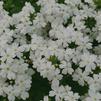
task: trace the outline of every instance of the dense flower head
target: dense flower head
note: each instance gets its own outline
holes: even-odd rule
[[[26,100],[30,95],[28,93],[32,85],[32,76],[38,71],[42,77],[47,79],[51,85],[51,89],[48,94],[43,96],[43,99],[40,99],[40,101],[49,101],[53,98],[56,101],[101,101],[101,10],[96,10],[96,6],[93,0],[66,0],[62,3],[59,3],[58,0],[38,0],[36,4],[40,6],[40,11],[36,12],[34,7],[28,2],[25,3],[25,5],[19,13],[16,13],[11,16],[9,14],[3,7],[3,2],[0,1],[0,96],[7,97],[9,101],[15,101],[17,97],[19,99]],[[81,94],[78,90],[74,90],[73,85],[78,85],[81,89],[82,87],[85,92]],[[63,84],[64,78],[70,79],[71,82]],[[85,88],[87,89],[86,92]]]

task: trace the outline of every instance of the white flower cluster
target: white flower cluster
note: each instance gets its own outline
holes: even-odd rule
[[[28,16],[30,15],[27,13],[33,12],[32,6],[30,4],[26,3],[26,5],[19,14],[16,14],[11,17],[7,15],[9,14],[4,10],[2,6],[3,4],[4,3],[0,2],[0,37],[0,96],[2,96],[6,97],[7,96],[9,101],[13,101],[17,98],[25,100],[25,99],[29,97],[29,96],[28,92],[31,86],[32,78],[32,74],[34,73],[32,69],[28,68],[29,66],[26,60],[25,61],[26,56],[23,54],[28,51],[29,51],[29,48],[27,44],[25,43],[26,41],[24,34],[25,33],[21,31],[24,31],[26,28],[26,32],[27,30],[28,32],[27,27],[29,27]],[[16,29],[14,30],[13,31],[14,26],[14,24]],[[22,32],[23,34],[20,33]],[[26,14],[25,12],[26,10]]]
[[[9,101],[14,101],[16,97],[24,100],[29,97],[28,92],[31,86],[32,78],[33,73],[34,73],[33,69],[37,70],[43,78],[47,78],[51,86],[51,90],[48,95],[45,95],[43,101],[50,101],[51,98],[55,98],[55,101],[101,101],[101,10],[96,10],[96,6],[92,0],[64,0],[64,3],[59,3],[58,0],[40,0],[36,3],[41,7],[39,12],[36,13],[34,9],[30,3],[26,3],[22,10],[18,13],[14,14],[11,17],[3,8],[3,2],[0,2],[0,95],[5,97],[7,96]],[[87,87],[87,91],[83,94],[73,89],[73,83],[65,85],[61,83],[65,76],[68,78],[71,77],[71,81],[76,83],[81,87]],[[30,16],[34,16],[33,20]]]

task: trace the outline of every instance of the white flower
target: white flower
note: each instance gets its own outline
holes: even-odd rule
[[[88,81],[88,74],[90,74],[86,72],[82,72],[82,71],[79,67],[78,70],[77,68],[72,76],[74,81],[78,81],[79,84],[83,86],[85,85],[85,81]]]
[[[49,96],[53,96],[51,97],[55,96],[55,100],[57,101],[61,101],[59,100],[63,99],[64,91],[65,93],[65,88],[63,86],[59,86],[59,81],[55,79],[54,81],[53,79],[52,86],[52,91],[49,92]]]
[[[42,101],[49,101],[48,96],[44,96],[44,100]]]
[[[94,70],[96,67],[97,56],[96,55],[92,55],[88,53],[83,53],[85,54],[81,55],[81,60],[79,64],[80,64],[80,67],[85,67],[85,71],[90,72],[92,71],[90,70]]]
[[[100,101],[101,99],[101,94],[99,93],[90,91],[89,93],[89,97],[87,97],[85,101]]]
[[[23,92],[21,93],[21,97],[23,100],[27,100],[25,99],[29,97],[29,96],[28,92]]]

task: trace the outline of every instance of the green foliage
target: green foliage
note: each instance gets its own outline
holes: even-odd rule
[[[58,3],[64,3],[65,0],[58,0]]]
[[[72,24],[72,17],[68,18],[66,23],[62,24],[65,26],[63,27],[66,27],[71,24]]]
[[[6,9],[9,13],[9,15],[12,15],[14,13],[19,13],[17,12],[21,11],[22,8],[25,4],[25,2],[30,2],[33,6],[34,7],[35,7],[36,12],[39,12],[40,8],[37,4],[36,5],[37,0],[15,0],[17,1],[13,0],[4,0],[4,6],[3,4],[5,11]]]
[[[78,93],[80,94],[78,95],[83,95],[87,93],[88,91],[88,85],[86,86],[82,86],[77,83],[79,82],[73,81],[73,80],[71,76],[67,75],[65,75],[61,81],[60,83],[63,85],[67,85],[67,84],[71,87],[73,92]]]
[[[77,46],[75,42],[71,42],[71,44],[70,42],[68,47],[72,49],[79,47],[78,46],[78,44]]]
[[[91,29],[92,31],[93,26],[94,28],[96,24],[96,20],[92,17],[88,17],[85,21],[85,23],[86,27]]]
[[[59,64],[61,64],[57,57],[54,55],[52,56],[50,56],[49,61],[52,62],[52,63],[57,69],[59,66]]]
[[[94,0],[94,1],[96,5],[97,9],[101,9],[101,0]]]
[[[47,79],[43,79],[40,75],[40,74],[36,72],[35,76],[34,74],[33,76],[32,83],[32,87],[29,93],[30,97],[25,101],[38,101],[42,100],[45,95],[49,95],[48,94],[51,89],[49,82]]]

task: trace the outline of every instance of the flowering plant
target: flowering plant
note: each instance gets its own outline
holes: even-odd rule
[[[13,0],[5,0],[0,2],[0,97],[0,101],[60,101],[101,101],[101,1],[99,0],[36,0],[24,0],[16,2]]]

